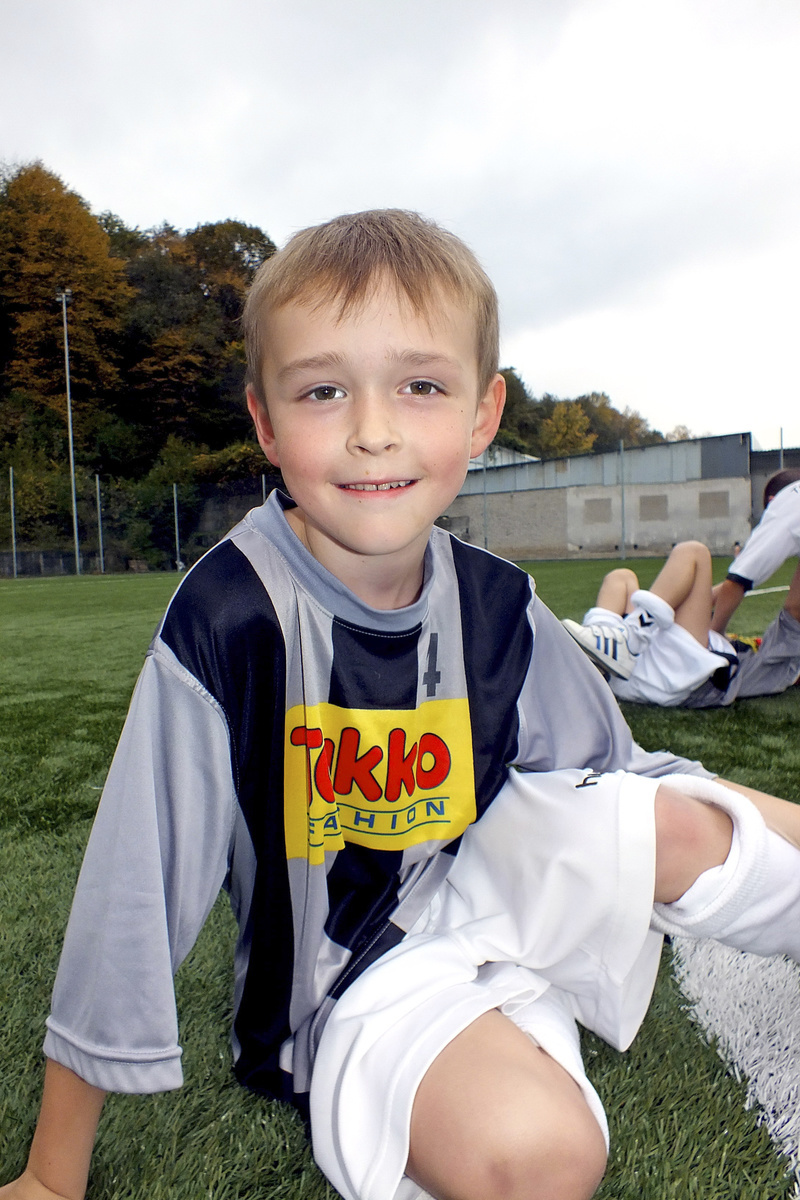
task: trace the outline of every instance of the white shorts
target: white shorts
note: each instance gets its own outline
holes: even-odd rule
[[[613,676],[608,681],[616,697],[622,700],[666,706],[679,706],[699,687],[712,677],[716,671],[729,665],[729,660],[720,653],[715,653],[712,644],[705,648],[683,627],[675,623],[665,628],[659,629],[636,659],[631,677],[626,680]],[[584,624],[589,624],[594,614],[602,614],[603,621],[625,628],[624,619],[607,609],[590,609],[584,618]],[[709,637],[720,648],[732,652],[731,646],[722,635],[710,633]]]
[[[660,781],[622,772],[600,775],[582,769],[540,774],[513,773],[483,818],[467,830],[448,879],[404,941],[365,971],[337,1003],[323,1031],[314,1066],[310,1097],[313,1149],[321,1169],[346,1200],[418,1200],[427,1195],[403,1173],[408,1156],[411,1109],[420,1080],[442,1049],[481,1014],[498,1007],[575,1078],[608,1140],[607,1123],[598,1095],[584,1074],[575,1019],[620,1049],[629,1046],[647,1010],[659,964],[662,936],[650,930],[655,874],[654,796]]]

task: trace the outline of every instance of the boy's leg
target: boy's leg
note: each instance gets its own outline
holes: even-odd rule
[[[572,1077],[500,1012],[493,1009],[477,1019],[443,1049],[423,1077],[413,1105],[407,1174],[438,1200],[581,1200],[593,1195],[605,1170],[606,1152],[603,1134]]]
[[[800,621],[800,561],[796,568],[790,584],[789,591],[784,608],[795,620]]]
[[[564,627],[592,660],[604,671],[620,678],[628,679],[633,671],[634,659],[629,649],[623,618],[631,609],[631,598],[638,589],[640,583],[635,573],[627,568],[617,568],[606,574],[598,592],[596,603],[584,616],[582,624],[565,617],[562,621]]]
[[[668,779],[658,788],[655,798],[656,848],[655,901],[664,904],[675,902],[686,893],[702,873],[724,863],[730,852],[733,836],[733,822],[727,812],[719,807],[702,803],[698,798],[678,790],[680,784]]]
[[[676,544],[649,591],[667,602],[675,611],[675,623],[686,629],[705,648],[708,644],[708,636],[711,620],[712,565],[710,552],[704,543],[690,541]]]
[[[630,679],[636,667],[637,660],[660,630],[668,629],[674,624],[681,626],[705,649],[708,644],[708,633],[711,617],[711,558],[708,549],[700,542],[683,542],[674,547],[651,588],[647,590],[639,590],[635,574],[624,567],[607,574],[598,596],[597,605],[584,616],[582,626],[567,619],[562,622],[572,636],[592,659],[611,674],[624,680]]]
[[[597,595],[596,606],[623,616],[631,610],[631,597],[639,588],[639,581],[634,571],[628,568],[616,568],[605,576]]]
[[[576,1018],[621,1048],[630,1043],[646,1010],[657,971],[662,938],[650,930],[655,878],[654,798],[659,782],[619,772],[609,775],[575,770],[539,775],[513,772],[492,806],[465,834],[448,879],[401,943],[369,967],[338,999],[320,1037],[311,1085],[310,1108],[315,1157],[336,1188],[348,1200],[418,1200],[421,1185],[444,1197],[559,1196],[560,1200],[591,1195],[603,1170],[607,1132],[602,1106],[582,1068]]]
[[[656,900],[652,927],[664,933],[713,938],[738,949],[763,955],[786,954],[800,962],[800,827],[800,809],[776,798],[755,794],[756,804],[737,789],[694,776],[675,776],[664,783],[656,796]],[[705,815],[697,809],[698,802],[706,806]]]

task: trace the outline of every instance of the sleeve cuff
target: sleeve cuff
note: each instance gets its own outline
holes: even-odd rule
[[[140,1053],[129,1059],[123,1057],[124,1051],[81,1046],[69,1037],[53,1028],[53,1023],[49,1019],[43,1050],[45,1055],[71,1070],[85,1081],[105,1091],[132,1094],[150,1094],[179,1088],[183,1082],[180,1046],[146,1055]]]

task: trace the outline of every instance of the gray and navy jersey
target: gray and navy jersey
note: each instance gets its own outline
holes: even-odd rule
[[[411,928],[443,880],[465,829],[491,805],[512,765],[544,771],[573,767],[658,774],[703,768],[667,754],[648,755],[637,746],[599,674],[539,600],[528,574],[435,528],[426,555],[423,590],[416,603],[400,610],[377,611],[362,603],[308,554],[283,517],[288,500],[276,493],[199,562],[183,581],[150,648],[107,781],[80,877],[55,987],[45,1052],[100,1088],[128,1092],[164,1090],[182,1083],[172,974],[188,953],[221,887],[227,888],[237,922],[233,1040],[236,1075],[246,1085],[273,1095],[300,1098],[307,1092],[320,1029],[337,998],[353,979]]]

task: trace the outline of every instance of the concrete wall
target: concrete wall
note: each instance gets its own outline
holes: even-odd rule
[[[522,491],[457,496],[441,523],[465,540],[487,548],[511,560],[595,555],[612,557],[619,553],[622,540],[621,488],[617,486],[589,485],[572,487],[538,488]],[[750,532],[751,494],[749,480],[736,477],[665,483],[629,484],[625,486],[625,552],[656,555],[666,554],[677,541],[697,539],[708,545],[713,554],[728,555],[736,539],[743,544]]]
[[[449,529],[463,540],[481,546],[487,545],[490,550],[513,561],[521,561],[530,558],[566,558],[565,548],[568,538],[567,489],[537,489],[517,492],[487,494],[485,501],[482,495],[459,495],[438,523]]]

